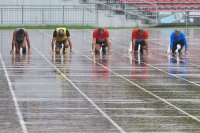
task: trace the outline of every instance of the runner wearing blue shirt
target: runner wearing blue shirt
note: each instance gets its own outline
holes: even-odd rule
[[[189,53],[187,52],[188,50],[188,45],[186,37],[184,33],[177,29],[175,31],[171,33],[170,42],[170,54],[174,54],[177,48],[178,43],[180,46],[180,50],[179,48],[178,52],[180,55],[181,53],[184,45],[185,47],[185,54]]]

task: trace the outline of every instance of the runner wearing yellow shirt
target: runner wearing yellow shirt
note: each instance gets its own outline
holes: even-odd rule
[[[67,29],[67,28],[62,27],[60,28],[56,28],[54,32],[53,31],[52,46],[52,52],[60,53],[60,51],[63,47],[63,53],[66,53],[67,52],[67,48],[70,47],[70,52],[72,52],[72,45],[70,37],[70,34],[68,30]]]

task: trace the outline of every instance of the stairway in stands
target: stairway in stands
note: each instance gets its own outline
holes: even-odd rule
[[[79,0],[83,2],[80,3],[86,3],[84,4],[91,3],[95,3],[96,7],[97,10],[101,10],[105,11],[108,10],[110,11],[110,15],[123,15],[125,16],[127,20],[141,20],[141,18],[143,22],[141,23],[155,23],[156,20],[155,19],[157,14],[155,13],[149,12],[145,12],[145,10],[139,8],[134,6],[135,2],[134,4],[128,3],[130,2],[125,2],[125,3],[121,0]],[[152,6],[152,4],[149,5]]]

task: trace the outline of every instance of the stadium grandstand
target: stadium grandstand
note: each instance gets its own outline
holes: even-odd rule
[[[124,14],[126,14],[125,12],[132,12],[139,15],[144,17],[144,16],[153,20],[155,20],[158,25],[178,25],[176,24],[185,25],[199,25],[200,23],[200,11],[199,13],[200,7],[200,0],[99,0],[95,0],[101,3],[115,7],[121,10],[125,10]]]
[[[33,1],[29,0],[2,0],[0,7],[0,25],[58,25],[63,24],[74,25],[89,25],[96,26],[117,27],[136,26],[140,25],[145,26],[166,25],[172,25],[176,24],[185,25],[199,25],[200,21],[200,12],[199,14],[200,6],[200,0],[78,0],[42,0],[44,1],[36,0]]]
[[[58,25],[63,24],[74,25],[89,25],[96,26],[117,27],[136,26],[140,25],[144,26],[167,25],[199,25],[200,23],[200,0],[42,0],[44,1],[36,0],[33,1],[29,0],[2,0],[0,7],[0,25]]]

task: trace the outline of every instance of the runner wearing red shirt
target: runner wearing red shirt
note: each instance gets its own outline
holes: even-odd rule
[[[138,50],[139,44],[140,46],[140,53],[143,53],[143,50],[146,49],[147,54],[148,52],[148,32],[145,30],[141,28],[137,28],[139,29],[134,29],[132,33],[132,49],[131,53],[136,53]]]
[[[92,53],[96,53],[100,52],[101,47],[102,48],[102,52],[106,52],[106,46],[108,49],[109,54],[110,52],[110,48],[111,42],[109,38],[109,34],[108,30],[107,30],[104,28],[97,28],[99,29],[95,29],[93,32],[93,36],[92,47]]]

